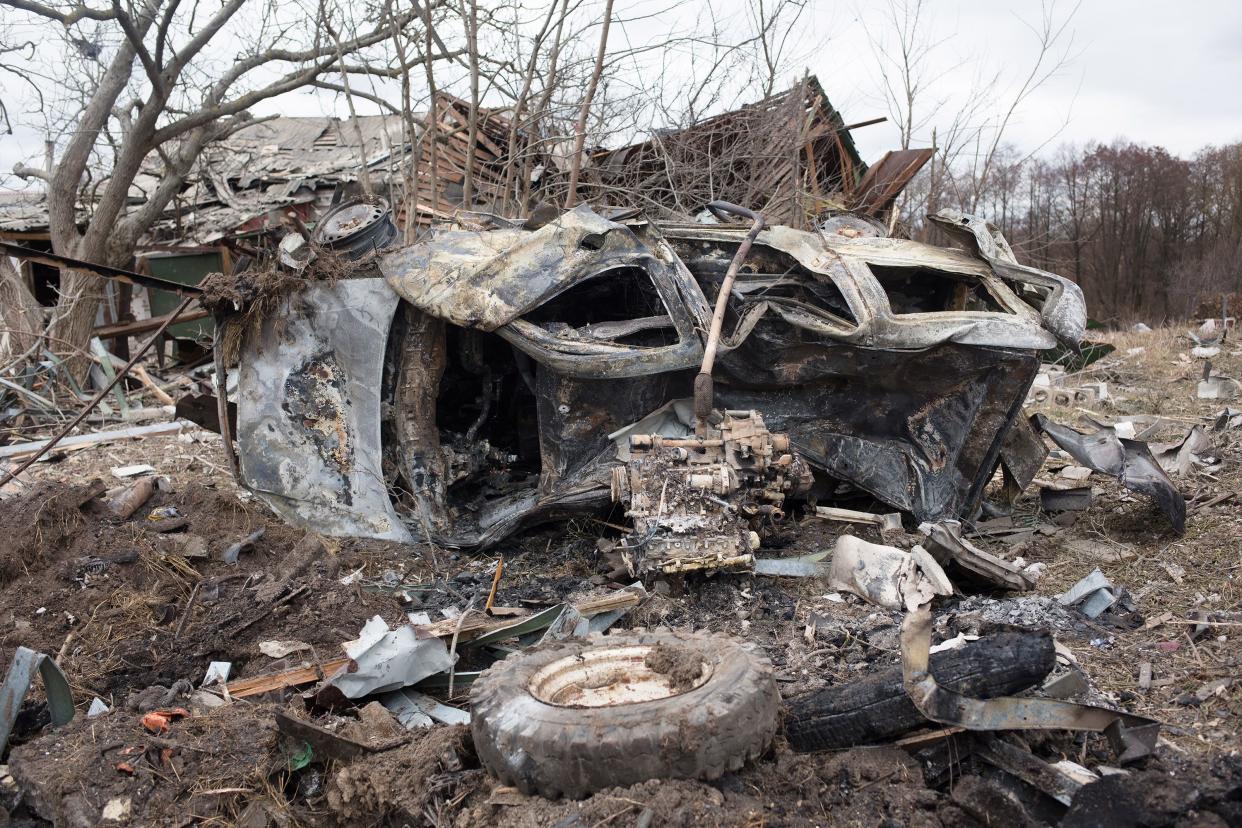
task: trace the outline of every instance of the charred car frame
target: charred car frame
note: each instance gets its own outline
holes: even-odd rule
[[[436,229],[412,245],[373,251],[335,281],[308,281],[285,295],[263,323],[248,328],[241,344],[236,434],[242,482],[289,521],[321,532],[468,547],[491,545],[523,526],[625,503],[634,517],[673,519],[668,493],[646,492],[645,507],[632,501],[645,484],[627,469],[658,445],[703,454],[703,428],[697,433],[691,392],[730,264],[752,229],[740,223],[666,224],[604,217],[581,205],[536,228],[493,219],[488,227]],[[1078,343],[1086,321],[1081,293],[1071,281],[1019,264],[999,233],[980,219],[943,211],[931,218],[963,247],[953,250],[884,236],[860,221],[831,222],[812,232],[777,226],[758,231],[727,293],[715,365],[712,434],[728,428],[747,442],[719,469],[699,475],[701,502],[682,511],[701,515],[708,501],[737,512],[732,492],[764,492],[743,504],[752,522],[779,518],[786,496],[828,501],[868,495],[923,522],[974,515],[998,466],[1011,486],[1025,487],[1046,453],[1020,412],[1044,349]]]

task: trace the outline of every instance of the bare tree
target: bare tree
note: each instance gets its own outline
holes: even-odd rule
[[[5,365],[33,352],[40,340],[43,328],[43,316],[41,307],[8,257],[0,254],[0,365]]]
[[[1070,58],[1073,34],[1070,26],[1077,9],[1077,4],[1059,20],[1055,2],[1044,2],[1038,23],[1029,26],[1036,39],[1036,55],[1015,91],[999,106],[999,114],[983,129],[975,131],[974,152],[970,154],[969,191],[961,195],[961,199],[968,210],[976,210],[983,193],[987,189],[1009,126],[1015,114],[1031,96],[1064,67]],[[1059,128],[1054,130],[1038,146],[1030,147],[1019,163],[1025,162],[1060,134]]]
[[[1063,11],[1055,0],[1045,0],[1036,24],[1026,24],[1035,35],[1035,55],[1011,91],[1004,90],[1007,71],[994,69],[975,59],[944,60],[950,36],[941,36],[933,24],[933,7],[924,0],[888,0],[876,24],[864,16],[864,30],[876,62],[880,90],[891,119],[898,126],[902,150],[920,142],[929,142],[937,149],[922,183],[908,190],[890,217],[890,229],[902,214],[917,222],[919,214],[938,209],[947,197],[967,211],[977,211],[985,194],[992,185],[1014,115],[1071,59],[1072,22],[1078,6]],[[955,104],[933,92],[949,74],[970,69],[969,96]],[[1060,132],[1055,128],[1040,145],[1018,157],[1017,164],[1025,163]]]
[[[587,88],[582,100],[574,133],[574,140],[571,158],[566,200],[566,207],[572,207],[576,202],[576,191],[581,168],[585,142],[587,121],[598,85],[604,68],[613,9],[613,0],[606,0],[596,60]]]
[[[399,9],[389,0],[356,16],[379,23],[351,23],[353,7],[321,3],[305,8],[256,0],[225,0],[208,16],[197,3],[183,6],[179,0],[118,0],[98,7],[79,0],[0,0],[4,13],[57,25],[68,46],[83,41],[91,46],[82,53],[95,70],[84,77],[79,98],[62,102],[67,112],[65,135],[50,163],[41,166],[17,165],[16,174],[44,181],[52,246],[59,253],[118,266],[127,264],[138,241],[164,213],[185,184],[205,147],[253,123],[248,110],[260,102],[319,83],[326,75],[380,73],[393,78],[432,59],[449,57],[443,49],[428,53],[415,38],[424,12],[418,4]],[[49,331],[53,341],[79,348],[89,340],[102,291],[101,280],[91,274],[69,271],[62,275],[61,294]],[[394,29],[410,39],[404,66],[370,59],[393,35]],[[134,182],[142,172],[155,174],[156,182],[137,206],[130,203]],[[83,188],[89,188],[89,212],[84,216],[77,210]],[[340,33],[329,34],[328,21],[340,17]],[[107,172],[96,179],[91,167],[101,161]],[[428,8],[444,0],[426,0]],[[72,362],[79,374],[85,364]]]
[[[477,0],[462,0],[461,14],[465,23],[467,50],[469,63],[470,105],[468,120],[467,152],[463,186],[463,202],[468,208],[472,202],[474,194],[474,183],[473,179],[477,145],[480,97],[480,63],[478,34],[479,26],[478,5]]]

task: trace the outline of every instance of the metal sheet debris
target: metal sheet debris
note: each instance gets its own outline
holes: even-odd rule
[[[231,662],[213,661],[209,664],[200,687],[206,687],[218,684],[227,684],[232,667]]]
[[[407,729],[432,726],[437,722],[454,725],[469,725],[471,715],[466,711],[446,705],[427,695],[407,688],[382,695],[379,700],[397,719]]]
[[[1066,426],[1053,423],[1044,416],[1037,414],[1032,417],[1033,424],[1076,460],[1092,470],[1118,478],[1127,488],[1151,497],[1168,519],[1178,534],[1185,532],[1186,507],[1183,495],[1175,486],[1153,456],[1147,444],[1118,437],[1112,428],[1100,428],[1092,434],[1084,434]]]
[[[1213,455],[1213,443],[1204,426],[1195,424],[1179,442],[1151,444],[1150,448],[1154,457],[1167,474],[1185,477],[1198,470],[1217,471],[1221,461]]]
[[[36,673],[42,677],[51,723],[55,726],[64,725],[73,719],[74,713],[72,694],[68,681],[53,658],[19,645],[15,650],[3,684],[0,688],[0,756],[4,751],[23,701]]]
[[[815,509],[815,516],[824,519],[838,522],[875,525],[882,533],[902,530],[901,514],[896,513],[878,514],[839,508],[818,506]]]
[[[352,663],[351,669],[332,678],[328,683],[339,690],[346,698],[355,699],[368,695],[407,687],[427,677],[450,669],[454,661],[443,641],[436,638],[417,638],[413,627],[406,624],[392,631],[380,616],[375,616],[365,624],[358,639],[346,643],[342,646]]]
[[[909,553],[894,547],[870,543],[850,535],[844,535],[839,538],[835,546],[829,574],[831,588],[850,592],[876,605],[891,609],[912,608],[926,602],[936,595],[952,595],[952,586],[944,572],[930,555]]]
[[[1040,488],[1040,500],[1043,511],[1052,513],[1061,512],[1081,512],[1090,508],[1092,501],[1092,491],[1090,486],[1065,489],[1055,489],[1047,487]]]
[[[815,555],[781,559],[760,558],[753,561],[753,570],[756,574],[776,576],[803,577],[829,577],[831,573],[831,563],[823,563],[824,553],[819,553]]]
[[[1082,612],[1090,618],[1097,618],[1117,601],[1116,589],[1112,582],[1097,568],[1076,583],[1058,598],[1062,605],[1073,606],[1080,604]]]
[[[928,523],[920,524],[919,531],[925,535],[927,549],[938,562],[960,577],[982,583],[988,587],[1021,591],[1030,590],[1034,585],[1032,579],[1022,572],[1020,568],[996,556],[979,549],[962,537],[962,527],[959,521],[944,521],[936,524]]]
[[[286,298],[273,312],[269,323],[253,329],[243,345],[238,398],[238,438],[242,480],[287,520],[337,535],[359,535],[406,541],[411,536],[396,515],[384,483],[380,439],[380,394],[385,344],[399,298],[379,279],[344,279],[333,284],[309,283],[297,294]]]

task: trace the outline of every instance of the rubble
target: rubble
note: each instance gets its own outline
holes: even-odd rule
[[[1154,768],[1183,774],[1188,752],[1231,733],[1231,583],[1212,536],[1233,518],[1233,411],[1138,408],[1124,350],[1084,368],[1040,368],[1053,345],[1080,345],[1086,312],[1072,283],[1018,264],[1001,235],[980,219],[947,212],[935,217],[962,250],[886,238],[869,221],[834,218],[814,233],[747,218],[686,225],[586,207],[529,221],[466,217],[399,244],[386,206],[344,204],[339,225],[325,220],[256,305],[216,303],[222,342],[194,391],[215,385],[218,441],[129,443],[116,436],[0,446],[0,458],[20,461],[60,448],[73,475],[97,452],[96,475],[134,482],[112,493],[101,483],[38,491],[35,513],[11,480],[0,513],[15,549],[5,550],[3,640],[57,653],[88,716],[70,723],[33,693],[11,725],[21,807],[48,819],[160,821],[171,813],[331,820],[481,823],[571,815],[546,797],[583,797],[573,813],[675,823],[689,802],[719,822],[780,821],[830,799],[839,812],[899,791],[923,819],[1045,823],[1092,813],[1105,781]],[[128,397],[99,403],[140,412],[172,385],[138,374]],[[1091,405],[1090,434],[1021,411],[1024,400],[1058,418]],[[1152,497],[1182,541],[1147,521],[1127,490]],[[1216,792],[1199,800],[1218,810],[1231,799]],[[815,754],[865,744],[873,753]],[[55,465],[24,472],[54,481]]]

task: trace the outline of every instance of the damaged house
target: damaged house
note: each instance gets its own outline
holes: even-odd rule
[[[345,200],[377,196],[392,206],[395,227],[407,241],[464,210],[512,216],[543,199],[556,203],[564,196],[567,160],[547,150],[550,141],[515,126],[504,110],[479,109],[475,142],[468,142],[469,103],[438,91],[428,112],[416,113],[414,142],[399,118],[384,115],[349,118],[277,116],[261,118],[205,149],[196,175],[134,251],[136,271],[187,285],[196,285],[210,272],[228,272],[268,253],[296,221],[313,225],[315,218]],[[579,186],[578,201],[629,206],[663,217],[694,214],[713,198],[761,208],[772,222],[806,229],[808,217],[830,211],[880,217],[932,154],[930,149],[897,151],[868,169],[854,146],[850,130],[882,119],[847,125],[812,75],[781,94],[620,149],[590,151]],[[38,195],[15,194],[0,201],[0,240],[43,252],[51,250],[46,207]],[[157,317],[172,310],[176,294],[152,289],[132,312],[128,286],[110,290],[100,321],[105,339],[152,329],[141,316]],[[35,295],[45,304],[53,304],[60,272],[48,263],[28,261],[21,265]],[[201,311],[191,311],[172,330],[174,337],[207,338],[212,332]],[[129,199],[140,206],[160,176],[153,170],[136,178]],[[464,189],[468,165],[472,182],[469,204]]]
[[[389,116],[365,116],[343,120],[324,116],[283,116],[262,118],[204,149],[198,173],[134,251],[136,272],[193,287],[212,272],[229,272],[269,253],[283,234],[297,222],[309,223],[339,202],[372,193],[397,206],[397,225],[405,227],[407,207],[412,228],[448,218],[461,206],[466,138],[459,126],[469,105],[450,95],[439,92],[433,111],[421,115],[421,128],[435,128],[439,136],[433,160],[429,141],[414,160],[400,119]],[[175,292],[151,288],[133,311],[129,285],[111,284],[99,321],[102,339],[134,335],[154,328],[143,316],[157,317],[172,310],[178,300]],[[39,195],[16,194],[0,201],[0,239],[41,253],[52,250],[46,205]],[[509,120],[483,109],[474,172],[477,192],[484,198],[500,188],[500,152],[496,142],[508,139]],[[26,260],[20,266],[36,297],[47,306],[55,303],[60,271],[49,263]],[[189,311],[169,332],[174,337],[209,340],[213,333],[204,311]],[[130,204],[140,205],[159,180],[157,170],[138,175],[129,195]],[[407,200],[405,182],[412,165],[420,171],[417,188]]]

